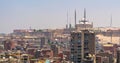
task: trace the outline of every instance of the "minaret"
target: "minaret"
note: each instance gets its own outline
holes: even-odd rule
[[[84,19],[86,19],[86,9],[84,7]]]
[[[111,14],[110,23],[110,27],[111,29],[112,27],[112,16]],[[112,36],[113,32],[112,29],[111,30],[111,44],[112,42]]]
[[[110,23],[110,27],[112,27],[112,16],[111,14]]]
[[[86,30],[86,25],[85,25],[87,21],[86,18],[86,9],[84,7],[84,17],[82,22],[84,23],[84,27]]]
[[[86,21],[87,23],[86,16],[86,9],[84,7],[84,14],[83,19],[79,22],[83,22],[85,24]]]
[[[86,9],[84,7],[84,21],[83,21],[85,25],[86,19]]]
[[[68,29],[68,10],[67,13],[67,18],[66,29]]]
[[[75,12],[75,18],[74,16],[75,20],[75,29],[76,27],[76,9]]]

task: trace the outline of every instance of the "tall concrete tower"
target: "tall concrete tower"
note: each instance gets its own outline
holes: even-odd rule
[[[71,61],[73,61],[75,63],[87,63],[85,62],[90,63],[91,63],[94,61],[92,60],[88,57],[90,55],[88,54],[94,55],[95,53],[95,33],[92,32],[88,30],[82,30],[78,32],[76,31],[77,32],[72,32],[71,35],[70,48],[71,46]]]

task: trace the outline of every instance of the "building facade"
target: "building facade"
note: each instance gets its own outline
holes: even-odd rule
[[[81,30],[83,31],[76,32],[72,32],[71,35],[70,48],[71,46],[71,61],[75,63],[84,63],[89,61],[90,62],[94,61],[90,59],[89,56],[90,55],[94,55],[95,53],[95,33],[91,32],[88,30]]]
[[[120,48],[118,48],[117,53],[117,63],[120,63]]]

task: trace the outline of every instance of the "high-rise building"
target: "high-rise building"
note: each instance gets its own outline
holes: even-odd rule
[[[51,45],[51,49],[53,52],[53,56],[56,57],[58,56],[58,47],[55,45]]]
[[[43,37],[42,36],[40,44],[40,48],[43,48],[44,44],[45,46],[46,39],[47,38]]]
[[[89,55],[93,56],[95,53],[95,33],[92,32],[88,30],[82,30],[78,32],[71,32],[71,39],[70,43],[71,51],[71,61],[75,63],[86,63],[87,62],[92,63],[93,59],[92,61],[89,57]]]
[[[114,63],[113,60],[113,54],[110,52],[100,52],[96,54],[96,63]]]
[[[120,48],[118,48],[117,53],[117,63],[120,63]]]
[[[6,40],[5,42],[4,40],[4,49],[7,50],[11,50],[11,46],[12,44],[10,40]]]

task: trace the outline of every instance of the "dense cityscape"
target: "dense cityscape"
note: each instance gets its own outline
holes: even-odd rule
[[[66,27],[62,29],[30,29],[16,29],[12,31],[14,32],[7,34],[0,34],[0,63],[120,63],[120,28],[118,27],[111,27],[113,26],[107,27],[93,27],[94,22],[88,21],[86,17],[86,9],[84,9],[84,15],[82,20],[81,21],[80,19],[78,24],[76,18],[76,11],[75,9],[74,16],[74,25],[70,24],[66,24]]]

